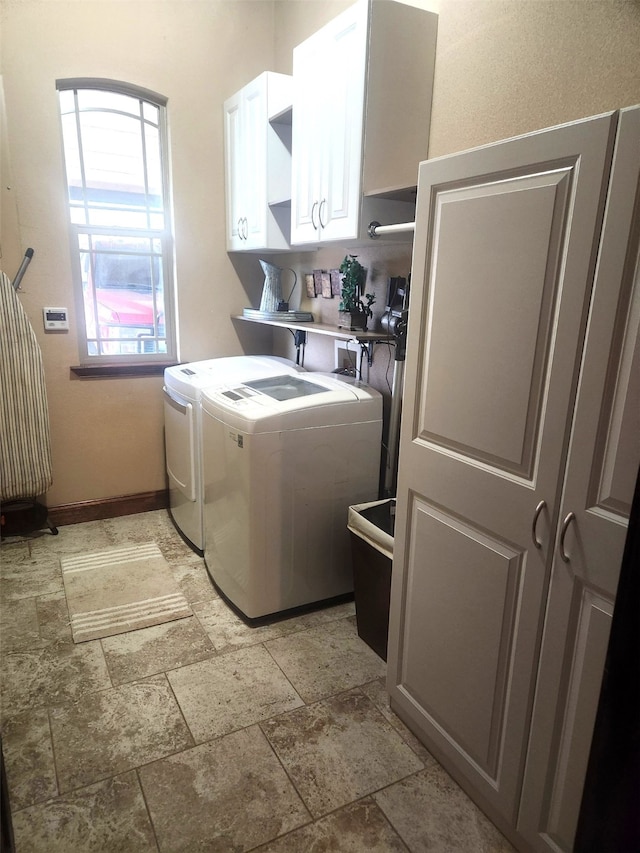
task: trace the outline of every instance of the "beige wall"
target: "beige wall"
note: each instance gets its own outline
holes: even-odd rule
[[[292,49],[351,5],[354,0],[275,0],[275,60],[277,65],[276,70],[286,74],[292,74]]]
[[[640,3],[589,0],[433,0],[416,3],[439,13],[438,37],[429,150],[424,156],[434,157],[640,102],[640,63],[637,56],[640,43]],[[276,60],[281,71],[290,71],[291,48],[350,3],[282,2],[276,3]],[[385,248],[380,245],[357,250],[359,259],[369,271],[367,288],[376,292],[375,315],[383,311],[388,277],[408,275],[411,263],[410,247]],[[293,266],[300,276],[313,269],[337,267],[346,252],[338,246],[311,254],[280,256],[278,263]],[[311,369],[333,369],[334,342],[309,335],[305,365]],[[384,346],[376,347],[369,381],[387,396],[393,372],[392,356]],[[329,324],[337,321],[337,300],[302,300],[301,306]],[[294,351],[287,333],[274,333],[274,347],[279,353],[291,356]],[[312,16],[314,28],[305,27],[305,10]],[[323,16],[324,6],[331,6],[330,14]]]
[[[640,102],[640,2],[633,0],[456,0],[441,0],[429,154],[430,158]]]
[[[13,188],[6,191],[7,150],[2,133],[2,268],[12,277],[28,245],[37,252],[23,283],[22,298],[43,348],[51,414],[54,484],[46,500],[51,505],[143,492],[164,487],[161,378],[79,380],[71,378],[68,367],[78,361],[75,334],[44,336],[40,309],[47,304],[73,306],[55,85],[56,77],[93,75],[127,80],[168,95],[169,103],[182,359],[193,360],[220,354],[265,351],[271,346],[272,333],[230,322],[229,315],[258,302],[262,278],[255,256],[229,258],[224,250],[222,101],[264,69],[291,72],[291,48],[348,5],[350,0],[256,0],[142,0],[123,3],[116,0],[24,0],[18,3],[4,0],[0,46]],[[440,17],[429,156],[440,155],[640,101],[640,4],[613,0],[439,0]],[[410,247],[386,248],[379,245],[358,252],[378,296],[378,313],[383,309],[387,277],[410,272]],[[299,272],[337,266],[346,250],[338,246],[315,253],[283,255],[274,260]],[[333,369],[333,342],[310,336],[305,363],[315,369]],[[392,367],[385,347],[375,352],[372,382],[387,395]],[[337,300],[314,299],[304,305],[329,322],[337,311]],[[291,353],[288,332],[273,332],[274,351]]]
[[[22,3],[6,2],[2,8],[2,66],[7,120],[6,125],[13,176],[9,192],[3,179],[2,268],[13,278],[26,247],[33,247],[36,253],[24,279],[22,299],[43,350],[50,411],[54,484],[46,499],[50,506],[165,488],[161,378],[79,380],[69,373],[69,365],[78,364],[55,79],[60,77],[91,76],[125,80],[168,95],[174,206],[181,356],[185,361],[252,348],[252,339],[240,341],[227,317],[249,303],[240,281],[224,249],[224,191],[221,102],[273,62],[273,5],[268,2],[197,2],[134,2],[31,0]],[[45,305],[65,305],[71,310],[72,330],[67,334],[43,334],[41,308]]]

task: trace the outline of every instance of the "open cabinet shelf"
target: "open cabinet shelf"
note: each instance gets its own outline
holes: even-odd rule
[[[315,334],[323,335],[342,340],[356,340],[363,343],[368,343],[392,341],[394,340],[383,332],[367,331],[354,331],[344,330],[332,325],[314,322],[304,322],[296,323],[274,320],[268,320],[249,317],[242,315],[232,315],[232,319],[251,323],[255,323],[293,330],[300,330]]]

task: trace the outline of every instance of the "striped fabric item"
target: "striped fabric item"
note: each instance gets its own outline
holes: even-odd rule
[[[63,559],[63,571],[68,574],[74,574],[112,566],[120,566],[126,564],[145,561],[151,558],[162,558],[162,553],[156,543],[147,543],[110,549],[90,554],[83,554],[76,556],[68,556]]]
[[[44,493],[52,485],[49,422],[42,355],[33,329],[7,274],[0,272],[0,500],[32,499]]]
[[[169,566],[155,542],[112,548],[98,552],[65,557],[60,560],[74,643],[78,643],[155,625],[191,616],[192,611],[173,576]]]
[[[72,617],[71,624],[75,642],[124,632],[139,628],[142,619],[145,626],[165,621],[165,617],[170,617],[168,621],[181,617],[191,615],[191,611],[187,609],[184,597],[180,594],[159,597],[152,600],[147,600],[128,605],[106,608]]]

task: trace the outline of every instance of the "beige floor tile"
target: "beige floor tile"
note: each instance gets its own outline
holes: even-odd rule
[[[355,617],[355,605],[353,600],[327,607],[320,608],[309,612],[300,617],[304,622],[306,628],[314,627],[349,617]]]
[[[421,769],[424,765],[361,691],[351,691],[265,721],[261,726],[313,816],[319,817]]]
[[[154,537],[171,533],[175,538],[180,538],[177,534],[166,509],[159,509],[146,512],[112,518],[104,520],[105,527],[116,537],[116,541],[154,541]]]
[[[193,853],[200,850],[209,853],[238,853],[250,850],[309,821],[309,815],[266,740],[256,725],[141,768],[140,779],[162,853]]]
[[[4,606],[0,607],[0,653],[4,654],[14,651],[42,648],[55,641],[72,642],[68,613],[64,590],[50,595],[16,599],[10,602],[4,602]]]
[[[127,544],[155,542],[158,546],[169,563],[181,556],[186,558],[194,553],[183,541],[177,533],[172,523],[167,510],[157,510],[144,513],[104,520],[105,527],[115,544]]]
[[[343,808],[326,817],[292,832],[286,836],[258,848],[255,853],[302,853],[308,851],[331,851],[331,853],[406,853],[407,849],[401,839],[390,826],[380,810],[371,799],[366,798]]]
[[[386,671],[386,664],[358,637],[353,616],[310,629],[304,632],[266,642],[265,646],[306,703],[312,702],[362,684],[384,675]]]
[[[176,532],[169,520],[168,521],[169,526],[166,530],[160,529],[156,536],[152,541],[156,541],[167,562],[171,565],[178,565],[188,563],[200,564],[204,565],[203,559],[190,548],[180,537]]]
[[[41,647],[45,645],[40,636],[36,602],[36,598],[25,598],[6,603],[0,609],[0,654],[6,654],[13,651]]]
[[[46,532],[29,540],[29,546],[32,557],[42,559],[48,556],[60,556],[84,552],[90,553],[115,545],[114,537],[106,525],[106,521],[100,520],[78,524],[66,525],[58,527],[58,535],[53,536]]]
[[[194,616],[158,625],[105,638],[101,642],[113,684],[117,685],[141,679],[147,676],[186,665],[206,658],[214,654],[214,648],[206,633]]]
[[[216,650],[221,653],[247,646],[256,645],[265,641],[287,635],[303,629],[305,625],[305,621],[300,621],[301,617],[278,621],[263,625],[255,626],[250,626],[237,616],[231,608],[220,598],[194,604],[193,609],[194,613],[208,634]]]
[[[58,794],[51,739],[48,715],[45,708],[19,714],[4,722],[2,733],[2,743],[10,797],[11,810],[15,811],[56,796]]]
[[[435,761],[431,754],[427,749],[391,709],[386,686],[386,679],[381,678],[361,686],[360,689],[367,695],[388,721],[426,765]]]
[[[270,656],[262,646],[253,646],[169,672],[167,676],[196,742],[201,742],[233,731],[302,705],[301,699]]]
[[[45,640],[54,640],[71,643],[72,637],[68,609],[64,589],[58,593],[41,596],[36,599],[36,604],[40,636]]]
[[[111,683],[99,640],[78,644],[56,641],[41,649],[27,650],[4,655],[0,663],[0,675],[3,717],[16,714],[33,707],[57,706],[74,701],[84,694],[110,687]]]
[[[192,746],[193,742],[165,676],[161,675],[121,687],[90,694],[81,698],[71,706],[50,711],[51,728],[60,790],[64,792],[125,771]]]
[[[62,573],[58,557],[53,554],[34,558],[32,556],[20,563],[14,562],[2,568],[2,577],[0,577],[0,599],[4,605],[10,601],[59,592],[63,589]]]
[[[207,601],[219,598],[218,594],[213,586],[202,560],[193,555],[194,559],[170,564],[172,572],[184,596],[190,604]]]
[[[43,549],[39,554],[31,552],[39,540],[22,540],[8,546],[4,541],[0,547],[0,578],[8,574],[14,574],[18,571],[25,572],[37,571],[41,565],[51,562],[55,562],[57,558],[55,552]]]
[[[352,601],[296,614],[287,618],[275,619],[264,624],[251,626],[241,619],[216,591],[211,581],[209,581],[214,594],[202,601],[196,603],[193,609],[218,651],[223,652],[236,648],[251,645],[292,634],[296,632],[351,616],[355,613],[355,607]]]
[[[459,789],[389,707],[383,662],[357,637],[353,602],[312,612],[255,629],[247,627],[219,597],[200,558],[179,538],[166,510],[61,528],[57,537],[43,530],[24,540],[3,542],[0,551],[4,596],[0,601],[0,671],[4,704],[3,741],[19,853],[138,853],[192,851],[291,853],[324,850],[339,853],[470,853],[512,853],[507,841]],[[91,643],[72,644],[58,557],[134,542],[157,542],[197,616]],[[138,779],[141,783],[157,829],[154,834]]]
[[[19,564],[29,559],[29,545],[27,540],[20,538],[10,537],[0,541],[0,576],[2,573],[3,569],[9,567],[15,563]]]
[[[412,853],[507,853],[513,853],[513,847],[439,765],[433,764],[420,773],[397,783],[375,794],[374,798]]]
[[[13,820],[16,848],[19,853],[100,853],[157,853],[157,847],[136,774],[132,771],[43,804],[37,805],[15,814]]]

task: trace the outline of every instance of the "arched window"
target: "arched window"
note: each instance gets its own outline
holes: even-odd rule
[[[80,360],[82,364],[164,361],[176,359],[173,271],[173,243],[169,200],[168,157],[165,97],[115,80],[67,79],[58,81],[74,267],[76,303],[80,321]]]

